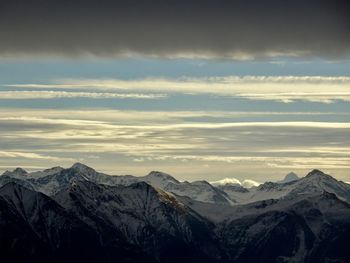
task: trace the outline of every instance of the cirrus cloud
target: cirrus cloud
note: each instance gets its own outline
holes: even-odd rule
[[[297,101],[301,101],[331,103],[338,100],[343,101],[350,101],[350,77],[344,76],[335,77],[315,76],[247,76],[243,77],[233,76],[226,76],[224,77],[196,78],[181,78],[177,79],[153,78],[125,80],[117,79],[67,79],[59,80],[46,84],[16,84],[4,85],[10,88],[33,89],[51,89],[55,90],[60,89],[87,90],[97,90],[105,92],[117,91],[145,93],[154,92],[166,94],[173,93],[192,94],[196,95],[201,94],[208,94],[220,96],[228,96],[253,100],[269,100],[287,103]],[[141,94],[145,97],[149,96],[160,97],[166,95],[158,94]]]
[[[51,91],[39,90],[41,91],[33,90],[29,91],[0,91],[0,99],[6,100],[21,99],[19,100],[30,99],[44,99],[67,98],[79,98],[102,99],[161,99],[167,96],[163,94],[153,94],[131,93],[113,93],[91,92],[82,92],[60,91],[55,91],[49,90]]]

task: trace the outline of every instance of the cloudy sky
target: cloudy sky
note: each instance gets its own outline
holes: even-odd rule
[[[313,168],[321,169],[344,181],[350,181],[350,32],[349,5],[346,0],[242,1],[171,0],[127,1],[4,0],[0,4],[0,171],[20,166],[33,170],[59,165],[67,167],[78,160],[106,173],[145,175],[151,170],[165,171],[183,180],[205,179],[211,181],[233,177],[241,180],[250,179],[260,182],[279,179],[290,171],[303,175]]]

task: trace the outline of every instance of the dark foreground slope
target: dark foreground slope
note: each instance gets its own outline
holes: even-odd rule
[[[155,262],[149,259],[141,251],[120,240],[112,247],[104,246],[101,242],[100,237],[96,231],[77,217],[65,209],[52,199],[41,193],[36,192],[14,183],[8,183],[0,189],[0,252],[1,262],[117,262],[137,262],[142,260],[142,262]]]
[[[218,228],[218,232],[221,237],[221,241],[226,250],[231,262],[308,262],[312,263],[323,262],[350,262],[350,252],[348,248],[350,243],[350,205],[338,199],[334,194],[324,193],[325,194],[309,196],[293,201],[283,201],[271,204],[262,209],[261,202],[256,204],[258,207],[255,212],[252,211],[244,216],[222,222]]]

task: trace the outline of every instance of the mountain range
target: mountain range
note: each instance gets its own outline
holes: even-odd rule
[[[284,180],[276,182],[267,182],[255,187],[247,188],[237,184],[213,185],[205,181],[181,182],[168,174],[154,171],[143,177],[130,176],[111,176],[97,171],[81,163],[77,163],[66,169],[60,167],[29,173],[20,168],[5,172],[0,178],[0,256],[4,262],[179,262],[216,262],[220,263],[261,262],[350,262],[350,252],[347,248],[350,243],[350,185],[340,181],[318,170],[313,170],[304,177],[288,174]]]

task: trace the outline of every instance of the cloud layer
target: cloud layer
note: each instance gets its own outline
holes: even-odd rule
[[[73,97],[97,97],[101,98],[116,97],[160,98],[166,96],[164,94],[171,93],[194,94],[208,94],[241,98],[252,100],[268,100],[288,103],[296,101],[305,101],[314,102],[331,103],[338,100],[343,101],[350,101],[350,77],[300,76],[247,76],[243,77],[233,76],[228,76],[224,77],[196,78],[180,78],[176,79],[156,78],[136,79],[132,80],[110,79],[81,79],[59,80],[54,83],[42,84],[18,84],[6,85],[10,88],[32,89],[51,89],[56,90],[71,89],[64,92],[37,92],[37,96],[56,97],[60,96]],[[104,92],[134,92],[134,94],[92,93],[85,91],[95,91],[98,90]],[[36,92],[32,91],[27,94],[18,92],[18,97],[25,94],[28,98],[30,95],[35,96]],[[6,93],[0,93],[0,98],[6,98]],[[74,92],[71,90],[83,90],[86,92]],[[146,94],[150,92],[155,92],[163,94]],[[15,98],[15,92],[9,97]]]
[[[35,91],[31,90],[29,91],[0,91],[0,99],[5,100],[20,99],[45,99],[68,98],[79,98],[102,99],[161,99],[166,97],[166,95],[160,94],[153,94],[131,93],[112,93],[90,92],[83,92],[61,91],[45,90]]]
[[[243,182],[245,176],[257,181],[272,180],[271,171],[283,171],[282,175],[292,170],[297,171],[301,174],[316,167],[328,171],[337,171],[338,178],[347,178],[350,165],[349,122],[294,122],[290,121],[280,122],[267,121],[263,122],[252,122],[242,121],[220,122],[221,115],[239,115],[239,113],[201,112],[173,112],[161,111],[155,112],[137,111],[89,110],[50,110],[44,111],[32,109],[9,109],[0,112],[1,139],[0,166],[30,165],[40,166],[45,159],[47,166],[62,165],[69,165],[75,160],[84,161],[104,171],[114,173],[142,173],[155,168],[183,176],[187,180],[204,179],[216,181],[224,177],[231,178],[233,170],[235,177]],[[211,116],[212,122],[201,120],[193,121],[193,117]],[[303,112],[295,114],[303,116]],[[237,118],[242,118],[245,113]]]
[[[347,0],[295,0],[291,1],[269,0],[215,0],[146,0],[83,0],[72,1],[68,0],[2,0],[0,4],[0,56],[37,55],[50,55],[77,56],[92,55],[109,57],[135,54],[171,57],[209,57],[245,59],[254,57],[284,55],[301,56],[342,57],[350,52],[350,35],[349,4]]]

